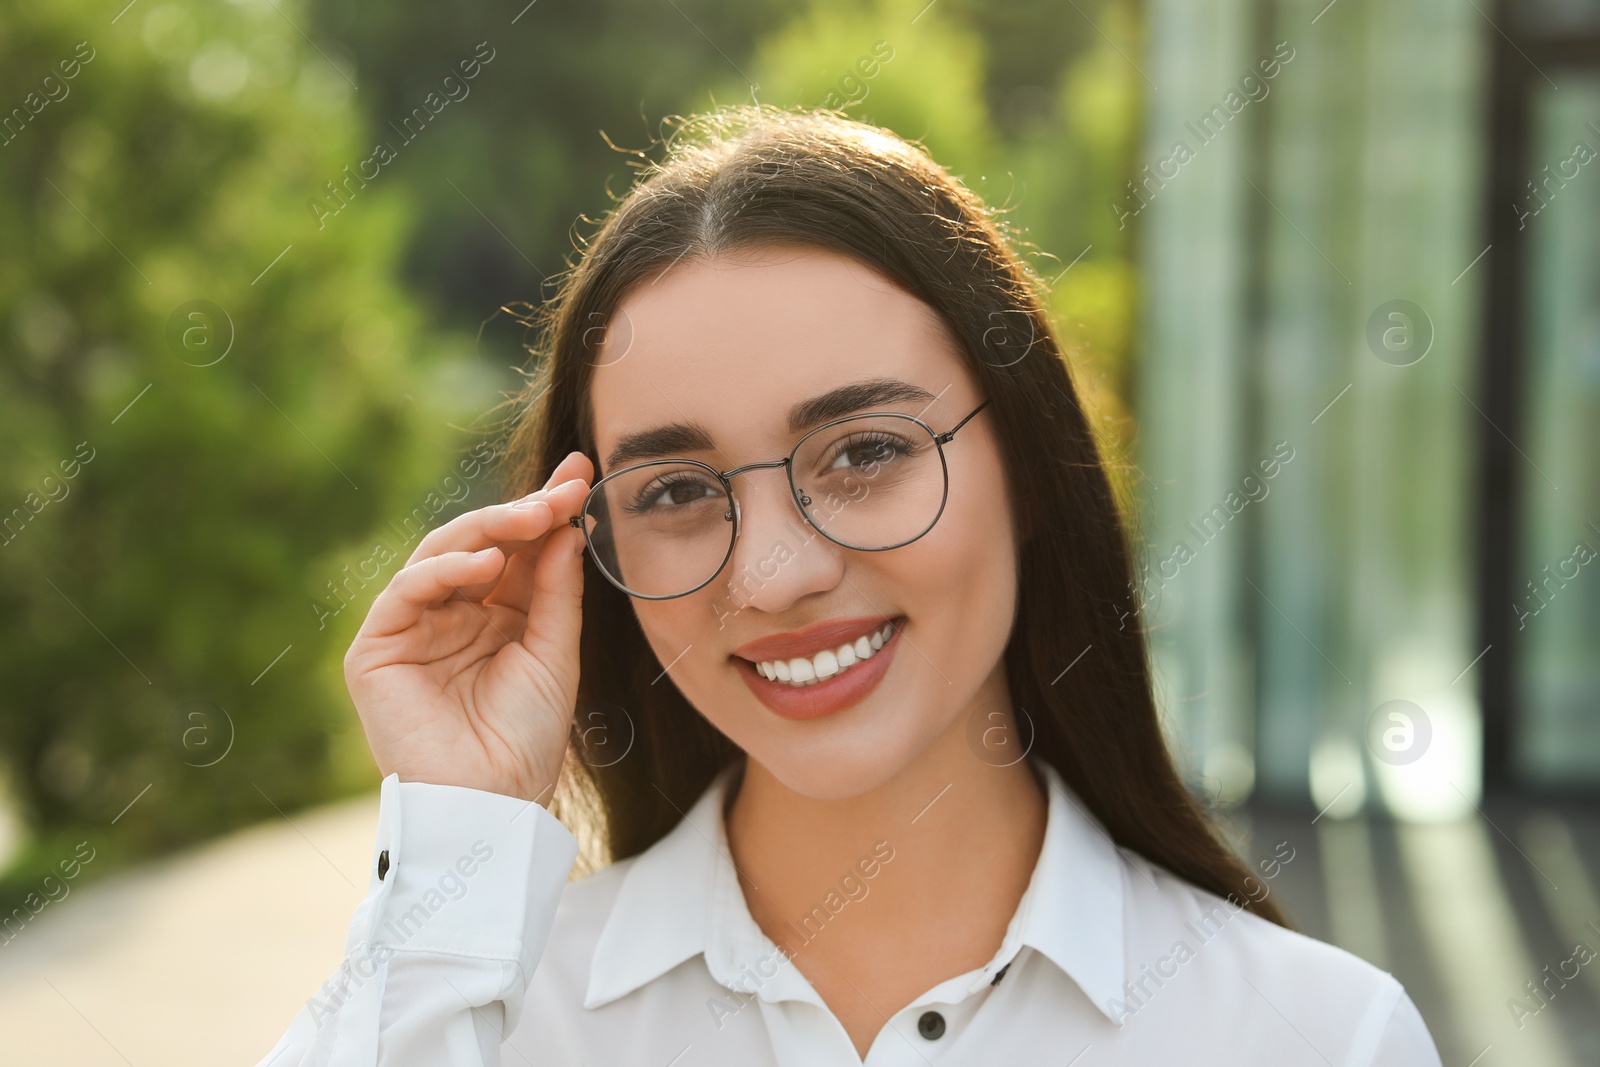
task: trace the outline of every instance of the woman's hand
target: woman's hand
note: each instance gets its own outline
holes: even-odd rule
[[[488,506],[462,515],[426,535],[408,561],[376,599],[343,661],[346,682],[381,774],[397,773],[401,780],[457,785],[548,803],[566,750],[579,677],[584,534],[567,521],[579,512],[593,476],[592,463],[576,451],[560,462],[544,488],[512,503]]]

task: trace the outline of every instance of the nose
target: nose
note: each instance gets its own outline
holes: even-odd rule
[[[734,484],[733,504],[738,521],[738,535],[722,576],[719,594],[733,612],[748,606],[766,612],[779,612],[806,594],[833,588],[842,578],[845,550],[823,536],[806,520],[792,492],[786,469],[742,472]]]

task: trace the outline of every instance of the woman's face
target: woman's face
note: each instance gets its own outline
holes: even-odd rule
[[[973,720],[1011,711],[1001,658],[1012,627],[1017,597],[1017,547],[1001,458],[986,407],[944,446],[950,490],[942,513],[930,531],[909,544],[885,551],[850,550],[820,535],[802,519],[781,466],[748,471],[732,478],[741,527],[732,555],[714,580],[689,595],[667,600],[630,599],[655,656],[690,703],[776,778],[798,793],[819,798],[852,797],[883,784],[933,747],[948,757],[963,753]],[[591,396],[601,474],[618,468],[608,458],[623,438],[675,424],[703,430],[710,448],[680,437],[665,454],[702,461],[719,470],[786,457],[809,426],[789,426],[797,405],[859,383],[890,382],[904,395],[858,409],[915,415],[937,432],[949,431],[985,399],[936,312],[870,267],[831,251],[788,245],[680,262],[625,295],[596,354]],[[805,659],[822,675],[851,656],[816,657],[822,649],[865,649],[891,619],[895,631],[887,643],[819,683],[799,689],[767,678],[751,661]],[[893,508],[900,500],[882,472],[860,478],[863,493],[834,507]],[[790,648],[749,648],[787,635],[800,637]],[[830,634],[797,634],[829,623],[842,624]]]

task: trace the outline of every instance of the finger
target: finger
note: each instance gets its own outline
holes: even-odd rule
[[[577,648],[581,625],[584,573],[582,552],[587,548],[583,530],[567,526],[551,534],[543,546],[533,567],[533,597],[527,613],[527,623],[523,644],[533,654],[546,662],[563,662],[568,649]]]
[[[488,506],[464,513],[425,535],[407,562],[411,564],[446,552],[477,551],[490,546],[498,547],[508,555],[527,547],[545,535],[553,526],[562,524],[578,513],[588,492],[588,482],[572,479],[547,490],[539,490],[516,501]]]
[[[549,489],[570,479],[579,478],[585,481],[592,481],[594,472],[592,464],[584,453],[577,450],[568,454],[556,467],[543,488]]]
[[[536,548],[517,552],[510,556],[493,590],[487,591],[483,594],[482,602],[486,605],[494,604],[508,606],[520,611],[526,611],[535,592],[534,579],[535,564],[543,548]]]
[[[414,564],[409,564],[398,572],[376,599],[358,634],[367,637],[385,637],[404,631],[417,623],[430,608],[458,595],[462,587],[493,581],[504,567],[506,556],[497,548],[492,546],[475,552],[452,552],[430,557]]]
[[[546,501],[523,501],[503,518],[486,517],[481,533],[493,547],[506,555],[506,570],[487,581],[461,587],[461,596],[470,600],[483,600],[506,581],[507,573],[522,559],[536,556],[549,531],[562,524]],[[477,552],[483,539],[475,539],[453,552]],[[523,597],[523,607],[529,602]]]
[[[535,564],[547,536],[525,544],[503,543],[499,546],[508,554],[506,567],[494,582],[463,590],[465,594],[484,603],[511,607],[519,612],[526,612],[535,592],[533,573]],[[558,520],[552,522],[551,531],[564,524]],[[569,518],[565,524],[569,525],[576,515]]]
[[[459,587],[459,598],[479,601],[485,605],[501,605],[514,608],[520,612],[526,611],[534,591],[532,577],[534,565],[549,536],[538,544],[509,554],[503,569],[491,579],[474,585]]]

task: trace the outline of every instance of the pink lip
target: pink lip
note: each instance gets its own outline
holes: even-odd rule
[[[754,695],[771,711],[782,718],[799,721],[818,718],[839,712],[859,702],[872,692],[885,674],[898,647],[903,622],[897,622],[891,637],[868,661],[858,664],[826,681],[802,688],[796,688],[768,679],[759,672],[754,664],[739,656],[734,657],[734,666]],[[768,655],[762,659],[781,658]]]

